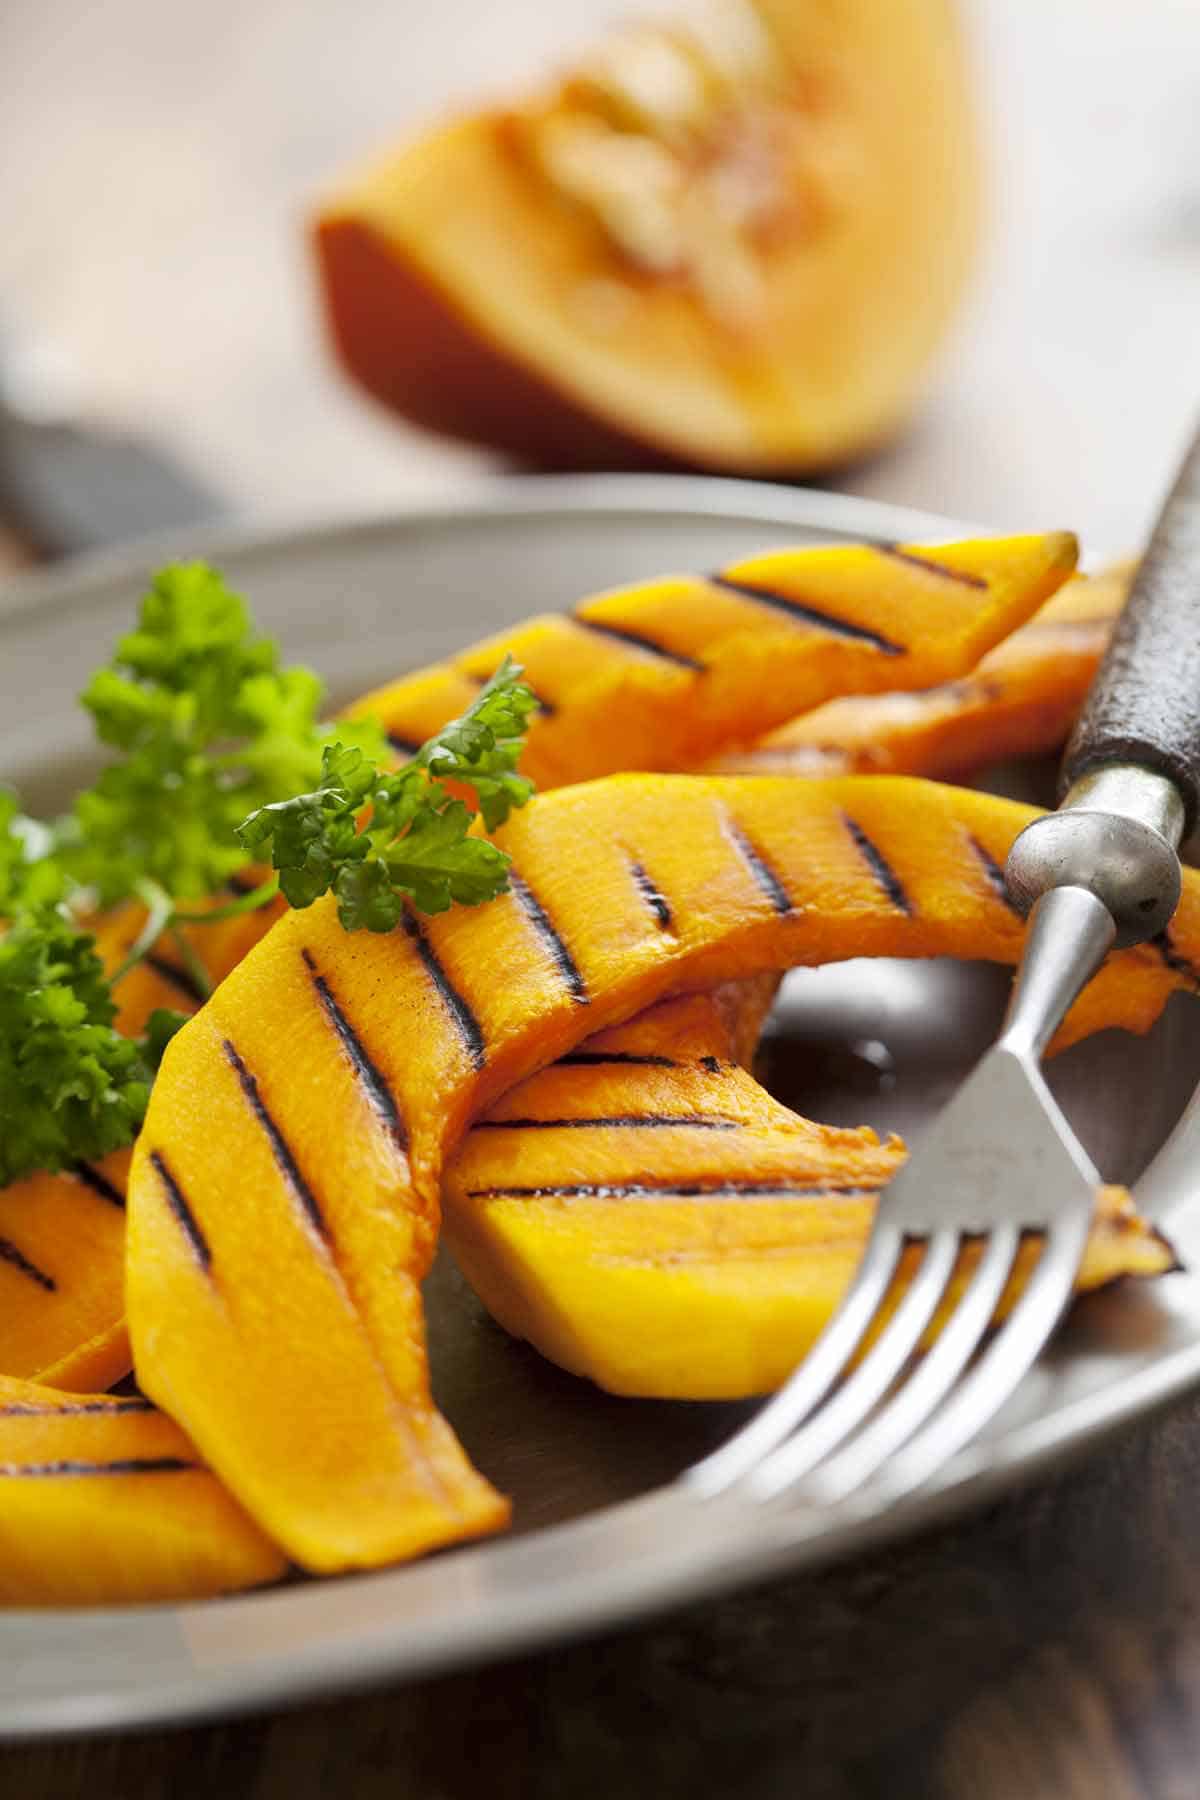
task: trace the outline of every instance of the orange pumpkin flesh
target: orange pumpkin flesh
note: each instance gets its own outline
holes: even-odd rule
[[[730,1034],[710,996],[667,1001],[586,1042],[583,1063],[567,1058],[515,1088],[470,1132],[449,1166],[443,1191],[446,1239],[469,1281],[498,1322],[561,1366],[619,1394],[685,1399],[741,1398],[774,1390],[805,1355],[850,1282],[863,1250],[879,1191],[904,1161],[899,1140],[880,1143],[873,1131],[830,1128],[801,1118],[770,1098],[733,1060]],[[1104,1188],[1079,1276],[1082,1291],[1126,1274],[1156,1275],[1173,1267],[1171,1248],[1139,1219],[1123,1189]],[[639,1130],[628,1121],[652,1116],[698,1121],[698,1129]],[[1026,1245],[1006,1298],[1018,1291],[1037,1252]],[[963,1257],[958,1286],[969,1275],[974,1253]]]
[[[814,781],[626,775],[538,797],[499,834],[515,860],[514,892],[481,909],[462,909],[381,938],[345,934],[328,902],[284,918],[169,1047],[134,1158],[129,1194],[128,1312],[140,1380],[191,1437],[249,1512],[295,1559],[316,1571],[377,1564],[499,1524],[505,1509],[475,1476],[432,1409],[426,1378],[418,1285],[433,1254],[444,1166],[471,1121],[513,1086],[593,1034],[674,991],[705,988],[783,966],[875,954],[1016,959],[1023,934],[995,878],[1030,809],[988,796],[896,777]],[[1200,878],[1188,877],[1168,960],[1151,947],[1114,955],[1071,1013],[1064,1040],[1109,1023],[1145,1030],[1174,989],[1195,986],[1185,967],[1200,951]]]
[[[518,655],[548,707],[532,726],[524,766],[544,787],[621,767],[684,763],[698,749],[753,738],[799,709],[835,694],[957,677],[1032,612],[1071,573],[1076,544],[1066,533],[939,546],[785,550],[736,565],[722,579],[755,587],[753,594],[698,577],[643,583],[583,602],[575,614],[536,620],[368,697],[355,709],[377,713],[398,743],[414,745],[466,708],[506,650]],[[10,1288],[8,1316],[0,1326],[0,1370],[89,1388],[126,1373],[128,1349],[123,1327],[119,1226],[89,1191],[70,1176],[42,1176],[0,1199],[0,1220],[10,1212],[27,1262],[57,1271],[56,1297],[13,1265],[0,1265],[0,1292]],[[196,1003],[176,946],[164,939],[153,960],[126,974],[117,990],[119,1029],[136,1034],[156,1005],[190,1010]],[[187,930],[192,947],[214,982],[222,980],[286,909],[281,901],[261,912]],[[117,967],[142,928],[143,910],[127,905],[98,925],[98,949],[108,967]]]
[[[173,1422],[141,1400],[104,1395],[74,1396],[0,1375],[0,1605],[42,1607],[177,1601],[260,1585],[283,1576],[287,1563],[198,1460],[193,1446]]]
[[[952,778],[1006,756],[1051,752],[1064,742],[1090,686],[1129,585],[1131,569],[1120,566],[1097,578],[1076,578],[1054,596],[1028,624],[987,654],[971,675],[921,692],[840,698],[813,709],[748,748],[725,753],[711,760],[707,772],[765,774],[903,773]]]
[[[977,180],[969,87],[951,0],[835,0],[819,7],[782,0],[728,0],[687,12],[668,27],[629,26],[558,85],[517,104],[455,119],[347,182],[315,221],[315,246],[331,336],[346,368],[370,393],[423,426],[556,465],[663,462],[762,472],[823,468],[880,442],[908,412],[927,361],[954,307],[974,248]]]

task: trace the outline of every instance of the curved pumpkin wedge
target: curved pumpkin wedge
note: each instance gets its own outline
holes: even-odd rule
[[[750,739],[833,694],[931,682],[961,675],[1070,575],[1076,546],[1066,533],[925,547],[789,549],[735,564],[714,578],[668,578],[593,598],[571,614],[538,620],[360,700],[352,710],[379,715],[403,754],[465,708],[506,650],[521,658],[546,710],[533,721],[523,766],[545,787],[629,766],[683,765],[731,740]],[[68,1382],[101,1383],[125,1356],[116,1237],[103,1259],[86,1222],[92,1203],[68,1177],[39,1177],[36,1192],[25,1183],[18,1202],[25,1225],[56,1266],[77,1268],[76,1242],[88,1243],[88,1284],[96,1300],[106,1282],[110,1298],[108,1336],[100,1351],[69,1338],[69,1314],[43,1308],[42,1332],[30,1335],[50,1355],[52,1320],[63,1329],[52,1366]],[[200,1000],[176,946],[166,937],[117,987],[118,1029],[136,1035],[155,1006],[191,1011]],[[214,983],[222,981],[286,908],[281,901],[261,912],[185,929],[192,948]],[[97,948],[107,967],[117,967],[143,926],[144,909],[129,904],[97,923]],[[21,1344],[40,1296],[22,1288],[24,1307],[11,1323],[12,1342]],[[43,1374],[24,1359],[7,1364],[0,1332],[0,1367],[17,1374]]]
[[[873,1131],[836,1129],[806,1121],[772,1099],[733,1061],[731,1036],[710,996],[664,1001],[622,1026],[597,1035],[576,1052],[512,1090],[473,1129],[446,1171],[444,1235],[469,1281],[498,1322],[561,1366],[616,1393],[670,1399],[740,1398],[774,1390],[805,1355],[840,1299],[860,1259],[878,1193],[904,1160],[898,1139],[881,1144]],[[1082,1291],[1126,1275],[1156,1275],[1173,1267],[1171,1248],[1137,1216],[1123,1189],[1103,1188],[1078,1283]],[[1031,1244],[1013,1276],[1015,1293],[1035,1253]],[[973,1261],[964,1255],[960,1284]]]
[[[282,919],[169,1046],[131,1166],[127,1301],[139,1380],[184,1427],[248,1511],[296,1560],[319,1571],[381,1563],[501,1522],[504,1508],[473,1475],[430,1405],[418,1285],[434,1251],[443,1169],[469,1124],[520,1080],[657,999],[786,966],[874,954],[1016,959],[1023,932],[1004,897],[998,868],[1031,809],[989,796],[901,778],[812,781],[631,775],[539,796],[498,835],[515,859],[512,892],[479,909],[460,909],[379,938],[345,933],[326,901]],[[1145,947],[1113,956],[1072,1012],[1065,1039],[1109,1023],[1145,1030],[1175,989],[1196,987],[1192,961],[1200,952],[1200,877],[1189,876],[1166,956]],[[656,1162],[666,1140],[652,1131]]]
[[[556,466],[664,462],[758,473],[822,468],[877,444],[909,410],[925,363],[956,302],[975,241],[977,177],[969,77],[951,0],[864,0],[801,7],[787,0],[698,0],[662,28],[634,22],[583,60],[560,84],[517,103],[453,120],[345,182],[316,219],[315,242],[331,335],[345,367],[372,395],[423,426]]]
[[[1053,751],[1066,739],[1089,688],[1132,578],[1133,566],[1126,563],[1093,578],[1077,577],[1060,590],[1029,623],[991,650],[972,673],[927,691],[835,699],[790,722],[750,748],[724,753],[706,765],[709,773],[787,774],[902,773],[951,778],[1005,757]]]
[[[464,710],[507,652],[521,664],[544,709],[532,722],[521,767],[544,789],[620,771],[690,769],[729,745],[746,743],[836,695],[925,687],[966,674],[988,650],[1026,620],[1072,574],[1078,546],[1068,533],[927,545],[783,549],[733,563],[712,576],[669,576],[584,600],[572,611],[535,618],[439,664],[368,694],[349,711],[378,718],[401,749],[410,750]]]
[[[39,1385],[0,1376],[0,1605],[41,1607],[174,1601],[226,1593],[278,1580],[287,1564],[202,1464],[180,1428],[144,1400],[103,1395],[73,1396]]]
[[[124,1191],[130,1152],[121,1151],[73,1173],[38,1174],[0,1189],[0,1373],[80,1392],[107,1387],[127,1373],[132,1363],[123,1317]]]

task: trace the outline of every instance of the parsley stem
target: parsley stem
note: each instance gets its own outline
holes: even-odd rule
[[[180,927],[177,914],[171,919],[171,936],[198,994],[206,999],[212,994],[212,983],[205,965]]]
[[[147,908],[147,916],[142,928],[110,979],[110,987],[115,987],[119,981],[149,953],[170,922],[173,910],[173,903],[169,895],[156,883],[148,879],[141,879],[135,885],[136,894]]]
[[[280,891],[277,877],[272,876],[255,888],[227,903],[212,909],[191,911],[179,908],[174,909],[172,920],[173,924],[211,924],[251,912],[269,903]]]

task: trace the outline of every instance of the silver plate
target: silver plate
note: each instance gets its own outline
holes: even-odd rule
[[[999,1422],[930,1489],[879,1516],[839,1509],[816,1519],[692,1499],[672,1478],[737,1425],[745,1407],[618,1401],[558,1371],[493,1327],[449,1267],[439,1265],[428,1286],[435,1385],[439,1400],[481,1468],[516,1500],[516,1530],[507,1538],[397,1570],[175,1608],[0,1614],[0,1735],[92,1730],[225,1713],[429,1672],[568,1637],[799,1565],[821,1563],[966,1505],[1073,1451],[1200,1380],[1200,1281],[1185,1274],[1096,1296],[1077,1307],[1070,1326]],[[954,523],[833,495],[719,481],[625,477],[497,482],[458,505],[326,528],[150,545],[0,589],[0,772],[37,805],[52,805],[88,766],[88,737],[72,697],[127,620],[140,583],[167,551],[218,559],[292,656],[320,667],[338,698],[579,594],[662,570],[703,568],[772,543],[857,536],[921,540],[962,533]],[[820,1118],[899,1129],[913,1137],[986,1042],[998,1019],[1006,982],[996,971],[959,964],[853,963],[789,978],[764,1057],[765,1075],[781,1097]],[[1177,999],[1146,1042],[1105,1033],[1058,1063],[1055,1084],[1100,1164],[1113,1179],[1135,1175],[1162,1137],[1200,1069],[1200,1012]],[[1186,1261],[1200,1234],[1197,1195],[1172,1193],[1164,1219]]]

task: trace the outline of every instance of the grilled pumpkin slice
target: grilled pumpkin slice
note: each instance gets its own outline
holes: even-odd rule
[[[258,1586],[284,1575],[286,1562],[203,1465],[179,1427],[141,1398],[69,1395],[44,1386],[0,1376],[0,1606],[66,1606],[182,1600]]]
[[[987,654],[972,674],[921,692],[837,698],[795,719],[750,748],[722,754],[711,761],[708,772],[766,774],[903,773],[952,778],[1007,756],[1051,752],[1065,740],[1090,686],[1132,578],[1132,566],[1121,565],[1096,578],[1077,577],[1060,590],[1030,622]]]
[[[713,579],[679,578],[643,584],[583,603],[574,614],[541,619],[365,699],[354,709],[381,715],[402,755],[465,708],[507,649],[523,660],[545,707],[531,730],[525,765],[545,787],[618,768],[656,767],[686,758],[686,750],[753,738],[799,709],[847,691],[922,684],[965,673],[985,650],[1023,621],[1069,575],[1075,559],[1075,541],[1063,533],[917,549],[866,547],[782,551],[735,565]],[[0,1284],[12,1290],[0,1335],[0,1370],[72,1385],[103,1385],[127,1371],[128,1347],[122,1326],[120,1231],[97,1211],[95,1194],[70,1176],[41,1176],[0,1199],[0,1223],[11,1212],[23,1262],[0,1263]],[[191,1010],[200,1000],[174,947],[166,940],[120,983],[118,1028],[136,1034],[155,1005]],[[193,948],[214,981],[223,980],[284,909],[282,903],[262,912],[188,930]],[[100,925],[97,947],[109,967],[117,966],[143,926],[143,911],[127,906]],[[29,1275],[28,1268],[53,1271],[53,1290]]]
[[[183,1426],[247,1510],[296,1560],[317,1571],[376,1564],[498,1524],[505,1514],[432,1411],[418,1286],[434,1251],[443,1170],[470,1123],[523,1078],[661,997],[787,966],[870,954],[1016,959],[1023,931],[1005,898],[999,867],[1032,809],[976,793],[900,778],[812,781],[627,775],[538,797],[499,834],[515,860],[511,892],[483,909],[462,909],[381,937],[345,934],[327,902],[283,918],[169,1046],[131,1167],[127,1304],[141,1384]],[[1166,956],[1147,946],[1113,956],[1079,1000],[1063,1039],[1109,1024],[1145,1030],[1173,990],[1194,987],[1193,960],[1200,952],[1200,877],[1188,876]],[[652,1156],[661,1158],[666,1139],[655,1129]]]
[[[671,576],[585,600],[572,611],[535,618],[453,658],[363,697],[350,711],[380,718],[401,751],[409,751],[465,708],[507,652],[521,663],[544,708],[532,723],[521,767],[544,789],[624,770],[688,770],[731,745],[745,744],[834,696],[928,687],[963,675],[1056,591],[1075,566],[1076,544],[1066,533],[929,546],[867,546],[781,550],[734,563],[712,576]]]
[[[729,1031],[709,995],[667,1001],[610,1030],[511,1091],[475,1126],[449,1167],[444,1188],[446,1238],[464,1272],[497,1321],[562,1367],[621,1394],[677,1399],[737,1398],[772,1391],[800,1361],[836,1306],[861,1257],[879,1189],[896,1173],[905,1153],[896,1138],[882,1144],[871,1129],[838,1129],[805,1121],[769,1097],[735,1060]],[[1156,1275],[1173,1267],[1171,1248],[1137,1216],[1123,1189],[1103,1188],[1078,1282],[1084,1291],[1125,1275]],[[1013,1292],[1035,1254],[1030,1245],[1014,1277]]]

